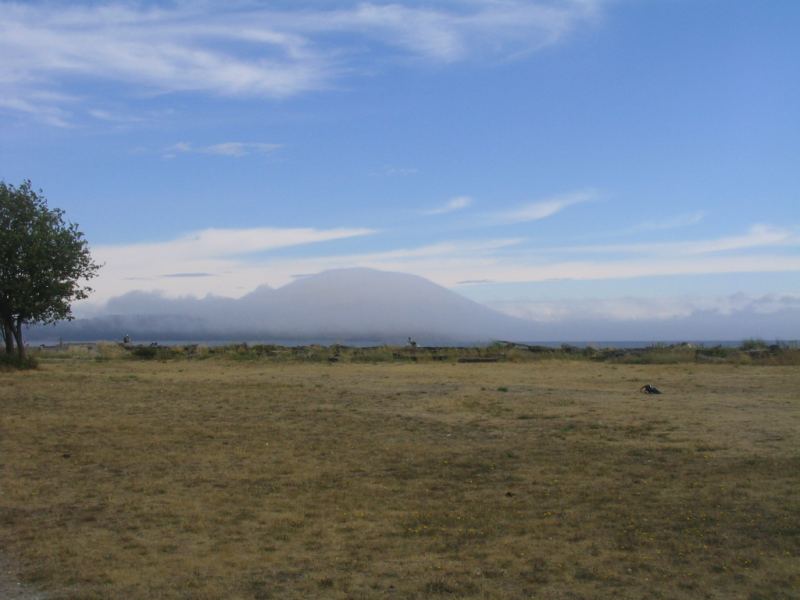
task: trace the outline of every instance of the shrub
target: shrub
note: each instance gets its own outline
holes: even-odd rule
[[[768,345],[765,341],[758,339],[749,339],[743,341],[740,346],[740,349],[744,351],[761,350],[768,350]]]
[[[97,358],[101,360],[106,360],[117,359],[128,355],[125,348],[116,343],[106,342],[99,342],[96,346]]]
[[[158,353],[158,347],[142,346],[138,346],[133,348],[131,352],[132,356],[143,359],[148,360],[155,359]]]
[[[137,346],[131,350],[131,356],[145,360],[151,360],[155,359],[164,360],[177,358],[183,355],[183,350],[177,348],[157,346]]]
[[[2,353],[0,356],[0,370],[25,370],[38,368],[38,362],[35,357],[28,355],[21,359],[17,355]]]

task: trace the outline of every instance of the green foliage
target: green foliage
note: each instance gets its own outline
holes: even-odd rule
[[[84,282],[95,276],[99,268],[92,260],[87,243],[76,224],[66,221],[62,210],[49,208],[43,195],[32,188],[30,181],[24,181],[18,188],[0,181],[0,323],[7,351],[12,350],[15,342],[20,356],[25,355],[22,340],[22,326],[37,323],[47,324],[66,319],[72,319],[71,302],[87,297],[91,290]]]
[[[184,348],[180,347],[156,346],[137,346],[131,349],[131,355],[136,358],[146,360],[166,360],[180,358],[185,356]]]
[[[758,339],[749,339],[743,341],[740,346],[741,350],[745,351],[762,350],[766,350],[770,347],[768,345],[765,341]]]
[[[132,348],[131,353],[134,357],[148,360],[155,359],[158,353],[158,348],[155,347],[143,346]]]
[[[353,348],[349,353],[350,362],[357,363],[384,363],[393,361],[393,348],[389,346],[380,346],[369,348]]]
[[[698,358],[705,357],[726,359],[739,350],[735,348],[727,347],[717,345],[712,347],[701,347],[696,350],[696,357]]]
[[[764,349],[745,350],[741,347],[712,346],[708,347],[687,344],[657,345],[645,348],[631,348],[627,349],[530,346],[518,345],[499,347],[495,345],[483,347],[417,347],[413,353],[403,346],[350,347],[339,345],[280,346],[269,344],[237,344],[209,347],[195,344],[179,346],[148,346],[124,347],[118,344],[100,343],[96,345],[72,345],[65,349],[42,349],[36,351],[37,356],[47,359],[70,359],[92,358],[103,360],[112,360],[125,357],[147,360],[205,360],[213,357],[238,362],[344,364],[350,363],[365,364],[389,363],[402,364],[442,364],[511,362],[516,363],[528,363],[550,360],[577,362],[589,361],[616,364],[636,364],[645,365],[701,363],[708,364],[764,365],[800,365],[800,348],[796,343],[771,344]],[[511,391],[508,386],[500,386],[492,389],[501,392]]]
[[[692,347],[677,345],[672,346],[660,345],[656,345],[643,349],[635,349],[625,352],[622,357],[618,358],[615,362],[619,362],[627,364],[675,364],[695,361],[696,350]]]
[[[38,368],[38,360],[35,358],[30,356],[20,357],[18,355],[10,354],[0,353],[0,371],[19,370],[26,370]]]

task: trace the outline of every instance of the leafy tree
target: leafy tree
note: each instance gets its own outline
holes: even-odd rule
[[[36,323],[49,324],[60,320],[72,320],[71,302],[86,298],[92,290],[84,283],[97,274],[99,266],[93,262],[87,243],[77,225],[65,220],[62,209],[49,208],[42,192],[33,190],[31,182],[27,180],[17,187],[0,181],[0,328],[7,353],[12,354],[16,350],[20,361],[26,357],[22,334],[22,326]]]

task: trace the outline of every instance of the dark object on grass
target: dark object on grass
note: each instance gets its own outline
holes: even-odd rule
[[[650,394],[661,394],[662,392],[657,388],[648,384],[647,384],[643,386],[642,386],[639,391],[643,393]]]

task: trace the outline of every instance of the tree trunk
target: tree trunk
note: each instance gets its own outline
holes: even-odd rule
[[[17,321],[14,326],[13,330],[13,334],[16,341],[18,356],[20,360],[24,360],[26,354],[22,336],[22,325],[21,321]]]
[[[14,337],[12,332],[12,328],[4,318],[0,327],[0,331],[2,331],[2,335],[5,346],[5,352],[10,355],[14,353]]]

